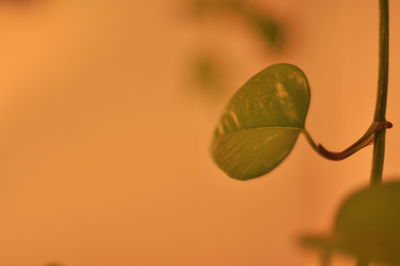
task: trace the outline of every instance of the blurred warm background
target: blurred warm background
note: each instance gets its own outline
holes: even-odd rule
[[[317,265],[316,254],[300,249],[295,238],[302,232],[324,232],[329,230],[334,213],[343,196],[368,182],[372,148],[367,148],[342,163],[324,160],[315,154],[302,136],[286,162],[267,176],[248,182],[240,182],[228,178],[213,164],[208,153],[209,142],[221,111],[231,95],[253,74],[272,63],[289,62],[303,68],[312,85],[312,100],[307,125],[315,139],[334,151],[343,149],[364,133],[372,118],[375,101],[377,69],[378,0],[351,0],[324,1],[314,0],[256,0],[248,2],[283,25],[285,37],[283,46],[278,48],[270,46],[234,14],[212,14],[199,17],[189,0],[115,1],[54,1],[50,0],[0,1],[0,266],[42,266],[56,261],[66,266],[283,266]],[[400,2],[391,0],[392,23],[391,40],[391,69],[388,118],[396,126],[389,131],[385,174],[391,178],[400,174],[399,162],[400,128],[399,53],[400,22],[399,18]],[[205,84],[195,84],[199,77],[193,71],[193,62],[202,62],[207,74]]]

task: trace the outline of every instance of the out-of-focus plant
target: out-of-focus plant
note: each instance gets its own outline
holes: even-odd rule
[[[359,257],[364,261],[375,261],[385,263],[389,265],[400,265],[400,232],[399,228],[400,224],[400,182],[389,182],[381,185],[363,189],[353,194],[344,201],[337,214],[335,219],[333,232],[330,236],[310,235],[304,236],[301,240],[303,245],[319,249],[324,253],[325,259],[329,257],[332,252],[339,252],[354,256]]]
[[[219,98],[224,91],[225,83],[225,75],[224,68],[222,64],[217,57],[208,52],[199,53],[193,61],[192,69],[190,75],[190,82],[195,86],[200,88],[196,91],[200,91],[203,94],[210,95],[214,98]]]
[[[26,5],[30,4],[34,2],[39,2],[36,0],[2,0],[1,2],[0,0],[0,4],[15,5]]]
[[[386,129],[393,126],[386,119],[386,109],[388,82],[389,34],[389,0],[380,0],[380,34],[378,90],[375,111],[372,123],[361,137],[345,150],[340,152],[333,152],[316,143],[306,129],[305,122],[310,100],[310,87],[305,74],[296,66],[289,64],[279,64],[268,67],[251,78],[233,97],[226,108],[215,131],[211,147],[212,156],[216,164],[231,177],[240,180],[252,179],[270,172],[287,157],[302,132],[313,149],[320,155],[331,160],[343,160],[365,147],[373,143],[373,156],[370,182],[371,187],[355,194],[346,201],[338,213],[333,235],[326,238],[307,236],[302,239],[303,244],[319,248],[323,255],[322,265],[329,265],[331,252],[342,252],[353,255],[358,259],[357,266],[367,265],[371,262],[386,263],[393,265],[400,265],[400,182],[381,185],[384,159]]]
[[[240,21],[245,24],[250,31],[255,33],[258,37],[265,45],[265,50],[270,53],[275,53],[283,48],[284,40],[284,34],[283,25],[269,14],[253,4],[243,0],[192,0],[191,5],[193,16],[200,20],[205,17],[220,18],[226,15],[234,16]],[[225,90],[224,81],[223,70],[217,59],[209,54],[200,53],[191,64],[192,79],[196,87],[213,96],[220,95]]]
[[[284,37],[283,25],[279,22],[274,17],[248,1],[240,0],[193,0],[193,12],[197,17],[212,16],[220,16],[226,14],[232,14],[247,25],[248,25],[250,30],[257,34],[266,45],[266,47],[271,47],[275,49],[282,48]]]
[[[53,262],[46,264],[46,266],[64,266],[66,265],[56,262]]]

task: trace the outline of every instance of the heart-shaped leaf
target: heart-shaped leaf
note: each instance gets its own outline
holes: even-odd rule
[[[292,149],[298,137],[299,133],[303,131],[310,100],[310,91],[307,79],[303,72],[296,66],[288,64],[277,64],[264,69],[249,80],[233,97],[227,107],[215,131],[211,147],[212,156],[217,165],[232,178],[245,180],[260,176],[269,172],[284,160]]]

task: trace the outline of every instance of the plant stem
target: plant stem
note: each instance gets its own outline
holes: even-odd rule
[[[362,258],[361,258],[359,259],[358,260],[356,266],[367,266],[369,265],[369,261]]]
[[[379,67],[378,90],[374,118],[372,124],[365,134],[357,141],[342,152],[333,152],[329,151],[322,146],[315,143],[308,131],[304,129],[303,132],[307,140],[315,151],[324,157],[331,160],[343,160],[369,144],[372,139],[374,144],[370,184],[372,185],[381,184],[384,162],[386,128],[392,128],[392,123],[386,121],[386,111],[387,99],[388,81],[389,59],[389,0],[379,0],[380,10],[379,52]]]
[[[380,22],[379,45],[379,71],[378,88],[376,105],[374,118],[374,122],[386,122],[386,111],[387,99],[388,81],[389,59],[389,0],[379,0],[380,6]],[[382,130],[377,131],[374,136],[374,141],[372,165],[370,183],[371,186],[381,184],[384,163],[386,127],[383,127]],[[369,261],[361,258],[357,262],[357,266],[369,266]]]
[[[318,154],[327,159],[336,161],[340,160],[344,160],[363,148],[371,144],[373,141],[375,134],[380,131],[384,128],[391,128],[392,124],[389,122],[373,122],[366,132],[366,133],[350,146],[344,150],[339,152],[333,152],[328,150],[320,144],[318,144],[314,141],[309,132],[304,128],[302,132],[311,146]]]
[[[389,0],[380,0],[380,24],[379,43],[380,41],[379,50],[379,70],[378,89],[375,113],[374,118],[374,122],[386,122],[386,107],[387,101],[388,79],[389,57]],[[374,185],[382,183],[382,177],[384,161],[386,128],[381,128],[383,129],[375,133],[374,140],[373,154],[370,184]]]
[[[324,252],[321,257],[321,263],[320,261],[321,266],[330,266],[331,264],[331,253],[328,249],[328,251]]]

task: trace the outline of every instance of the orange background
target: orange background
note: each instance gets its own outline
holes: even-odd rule
[[[212,163],[208,151],[211,135],[220,113],[232,93],[252,75],[267,65],[280,62],[289,62],[300,66],[308,76],[312,87],[312,100],[307,123],[309,130],[317,141],[334,150],[344,149],[364,132],[372,119],[375,101],[377,70],[378,1],[260,0],[276,17],[288,22],[289,43],[284,53],[265,55],[254,37],[234,21],[194,23],[184,13],[185,1],[172,0],[56,1],[42,0],[19,5],[0,3],[0,266],[41,266],[54,260],[69,266],[272,266],[316,265],[314,254],[301,250],[295,242],[301,232],[328,232],[334,212],[343,196],[368,181],[372,148],[367,148],[342,163],[327,161],[315,155],[302,136],[286,162],[266,177],[247,182],[239,182],[228,178]],[[235,64],[229,83],[232,89],[217,101],[208,101],[190,92],[184,83],[188,58],[195,48],[206,43],[214,45]],[[399,1],[392,1],[391,60],[388,118],[396,126],[388,132],[385,175],[392,177],[399,174],[400,120],[399,40],[400,30]]]

